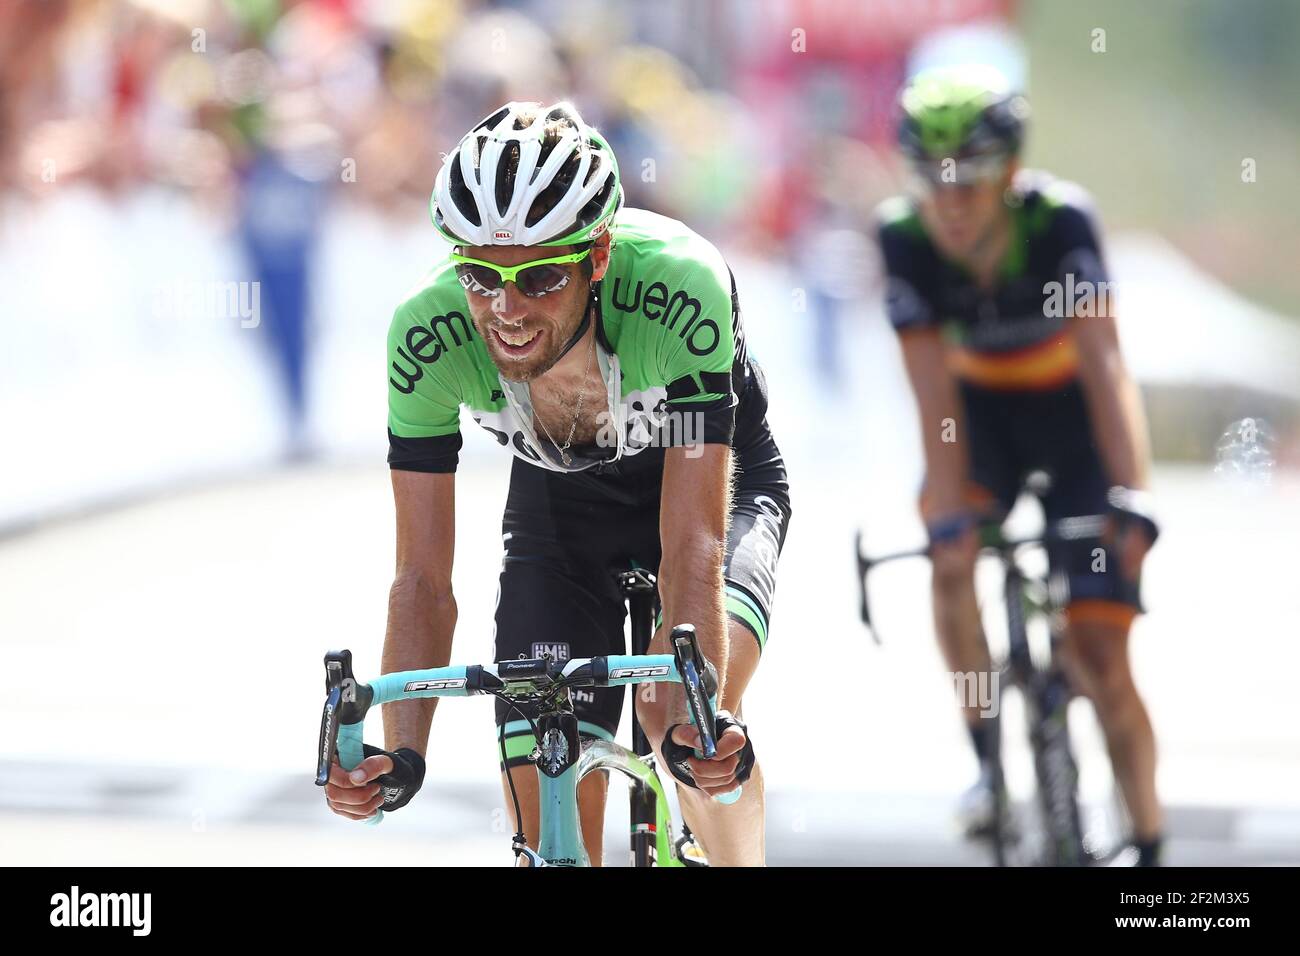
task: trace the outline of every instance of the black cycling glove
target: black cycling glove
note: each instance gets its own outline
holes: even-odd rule
[[[661,747],[662,754],[672,775],[684,785],[699,789],[691,774],[687,760],[698,755],[692,747],[675,742],[672,738],[673,731],[680,723],[669,727]],[[739,760],[734,779],[739,784],[748,780],[754,766],[755,756],[753,745],[744,722],[725,711],[718,711],[715,715],[715,739],[720,739],[729,728],[738,727],[745,735],[745,746],[738,754]]]
[[[384,795],[384,801],[380,809],[387,813],[405,806],[421,788],[426,770],[426,765],[422,756],[411,748],[400,748],[394,753],[363,743],[363,752],[365,757],[385,755],[393,761],[393,770],[380,776],[373,781],[381,787]]]
[[[1154,517],[1150,493],[1127,488],[1122,486],[1114,486],[1107,491],[1108,512],[1119,528],[1135,524],[1140,526],[1146,531],[1150,544],[1154,544],[1159,534],[1159,529]]]

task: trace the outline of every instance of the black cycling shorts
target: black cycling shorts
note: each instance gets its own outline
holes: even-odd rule
[[[961,390],[970,442],[971,479],[976,488],[977,500],[990,516],[1006,516],[1031,472],[1044,471],[1051,482],[1047,491],[1039,496],[1047,523],[1068,517],[1106,514],[1108,481],[1093,439],[1090,417],[1080,385],[1076,380],[1059,389],[1039,391],[997,391],[962,383]],[[1100,542],[1084,540],[1048,546],[1053,597],[1063,605],[1074,607],[1082,602],[1121,605],[1140,612],[1139,584],[1120,573],[1118,557],[1106,552],[1102,561],[1096,551]]]
[[[618,474],[556,473],[515,459],[503,521],[504,553],[495,618],[494,661],[549,654],[558,660],[626,653],[624,634],[626,603],[619,590],[618,574],[637,567],[657,572],[660,560],[659,515],[664,450],[648,448],[620,463]],[[785,465],[766,422],[766,392],[761,371],[751,377],[738,408],[732,456],[736,475],[724,566],[727,617],[744,625],[763,647],[767,639],[777,564],[791,512]],[[625,688],[580,688],[570,691],[581,734],[612,739],[619,728]],[[535,741],[524,718],[499,699],[496,708],[497,724],[506,724],[506,753],[510,766],[523,764]]]

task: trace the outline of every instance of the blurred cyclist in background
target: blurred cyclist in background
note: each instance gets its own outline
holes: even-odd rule
[[[1047,520],[1108,513],[1105,556],[1095,556],[1091,545],[1048,548],[1054,588],[1068,587],[1063,654],[1073,680],[1094,704],[1117,778],[1132,817],[1139,865],[1158,865],[1162,820],[1155,788],[1154,732],[1130,670],[1127,639],[1139,605],[1139,568],[1158,531],[1144,499],[1150,458],[1141,399],[1120,355],[1111,291],[1088,198],[1079,187],[1018,166],[1029,106],[994,69],[970,66],[938,68],[919,73],[901,92],[900,146],[911,168],[912,195],[887,201],[880,209],[879,239],[887,275],[887,313],[899,336],[905,364],[919,408],[926,468],[921,507],[932,547],[934,619],[943,655],[953,673],[984,673],[991,667],[974,586],[978,522],[1005,518],[1030,472],[1045,471],[1052,483],[1041,499]],[[997,723],[966,702],[962,709],[981,768],[978,783],[962,797],[961,811],[968,834],[992,826],[997,782],[990,755],[997,742]]]

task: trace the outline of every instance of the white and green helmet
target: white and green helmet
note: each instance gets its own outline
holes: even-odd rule
[[[916,74],[900,93],[901,120],[898,130],[899,147],[910,159],[922,161],[948,157],[968,157],[993,153],[1017,154],[1022,145],[1029,108],[1024,96],[1013,90],[1006,77],[993,67],[981,63],[931,68]]]
[[[571,103],[561,102],[548,107],[536,102],[510,102],[487,117],[468,132],[440,169],[430,204],[431,217],[438,232],[452,244],[472,246],[512,245],[557,246],[590,242],[609,229],[624,199],[617,164],[610,145],[596,130],[586,124]]]

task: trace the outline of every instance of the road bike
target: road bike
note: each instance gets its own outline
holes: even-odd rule
[[[1002,596],[1006,611],[1007,641],[1005,652],[993,658],[992,714],[1001,714],[1004,695],[1013,688],[1022,697],[1034,767],[1038,813],[1034,814],[1013,804],[1006,786],[1002,760],[1001,721],[998,717],[990,759],[994,769],[995,814],[988,836],[996,866],[1081,866],[1111,863],[1123,848],[1100,851],[1082,824],[1078,793],[1078,770],[1070,738],[1067,709],[1073,694],[1059,651],[1062,634],[1059,596],[1045,577],[1025,572],[1020,561],[1024,551],[1069,542],[1100,542],[1106,521],[1102,515],[1066,518],[1050,524],[1040,536],[1008,538],[997,521],[979,525],[980,556],[997,558],[1003,571]],[[864,553],[861,530],[855,540],[861,619],[878,645],[881,637],[872,622],[866,576],[880,565],[902,559],[929,556],[929,547],[873,557]],[[1034,631],[1047,633],[1046,647],[1030,638]],[[1035,617],[1047,620],[1046,629],[1031,629],[1030,623]]]

